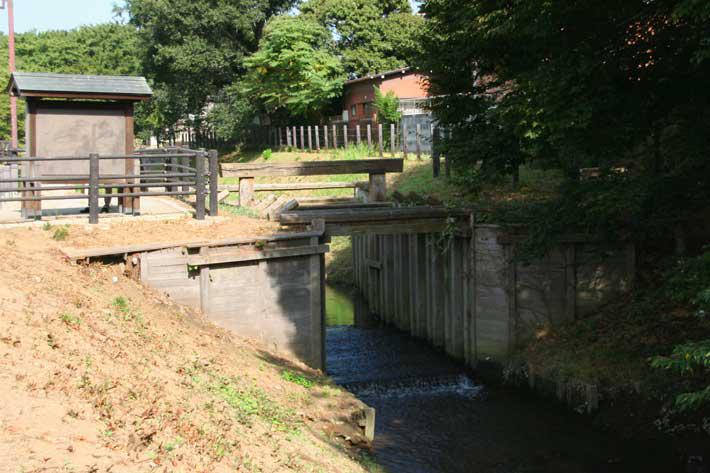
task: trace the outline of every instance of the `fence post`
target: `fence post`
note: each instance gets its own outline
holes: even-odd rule
[[[205,220],[205,180],[204,182],[205,175],[204,156],[204,152],[199,152],[196,154],[195,169],[195,180],[196,202],[196,220]]]
[[[297,130],[296,126],[293,126],[292,129],[292,142],[293,148],[297,150],[298,149]]]
[[[448,153],[445,157],[444,165],[445,169],[445,175],[447,178],[450,177],[451,173],[451,164]],[[451,130],[449,129],[446,134],[446,137],[449,141],[451,138]]]
[[[396,154],[396,127],[394,123],[393,122],[390,126],[390,141],[391,141],[390,145],[392,157],[394,158]]]
[[[288,127],[286,127],[286,143],[287,147],[291,147],[290,128]]]
[[[300,126],[300,135],[301,145],[301,149],[305,151],[306,147],[305,148],[304,130],[304,126]]]
[[[417,123],[416,126],[415,130],[416,136],[415,135],[416,141],[416,151],[417,161],[421,160],[421,124]]]
[[[213,149],[208,152],[209,166],[209,203],[210,201],[209,212],[210,216],[217,216],[219,203],[218,199],[219,189],[218,191],[219,177],[218,151]]]
[[[97,224],[99,219],[99,156],[96,152],[89,155],[89,224]]]
[[[283,136],[281,131],[281,127],[279,127],[277,128],[278,140],[278,144],[279,150],[282,149],[283,145]]]
[[[334,123],[332,126],[333,138],[333,149],[337,149],[337,127]]]
[[[407,127],[405,123],[403,123],[402,126],[402,145],[403,157],[406,161],[408,152],[407,136],[408,132]]]
[[[319,151],[320,151],[320,147],[319,130],[319,126],[317,125],[313,128],[315,128],[315,140],[316,150]]]
[[[326,149],[326,151],[329,147],[328,138],[328,129],[327,125],[324,125],[323,127],[324,139],[324,149]]]
[[[347,148],[348,146],[348,125],[346,124],[347,125],[343,125],[343,140],[344,148]]]
[[[356,126],[356,142],[357,146],[360,146],[361,142],[361,128],[359,124],[357,125]]]
[[[177,158],[172,157],[167,159],[167,168],[166,173],[170,174],[177,173]],[[176,188],[172,186],[172,181],[179,180],[179,178],[167,178],[166,181],[167,185],[165,187],[165,192],[172,192],[176,190]]]
[[[309,151],[312,151],[313,150],[312,131],[312,127],[310,126],[307,127],[308,137],[308,147]]]
[[[439,128],[435,127],[433,130],[432,139],[432,164],[433,176],[434,178],[439,177],[440,173],[440,167],[441,163],[440,161],[439,138]]]
[[[368,155],[371,151],[372,147],[372,140],[371,125],[369,122],[366,129],[368,146]]]
[[[383,133],[383,126],[380,122],[380,124],[378,124],[378,141],[379,155],[381,158],[384,157]]]

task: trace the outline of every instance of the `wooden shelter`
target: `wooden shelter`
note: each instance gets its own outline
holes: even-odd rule
[[[46,158],[54,158],[71,156],[86,157],[93,152],[103,156],[123,156],[123,159],[102,159],[100,165],[101,176],[116,178],[115,182],[132,183],[131,179],[124,176],[138,175],[139,171],[138,159],[125,159],[134,152],[134,103],[149,99],[153,94],[144,77],[83,75],[16,72],[11,75],[8,91],[12,95],[26,100],[26,123],[25,127],[27,156]],[[23,176],[33,178],[37,181],[47,178],[54,184],[61,181],[61,177],[75,176],[70,181],[76,183],[76,176],[89,176],[89,163],[85,160],[49,160],[27,163],[23,169]],[[25,217],[41,217],[41,200],[23,202],[23,213]],[[124,212],[133,213],[139,210],[139,197],[119,197],[120,205]],[[40,189],[32,189],[32,193],[39,193]]]

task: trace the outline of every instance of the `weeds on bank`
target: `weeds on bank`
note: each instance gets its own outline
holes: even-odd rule
[[[67,227],[63,226],[56,229],[53,234],[52,238],[56,241],[61,241],[65,240],[68,236],[69,235],[69,231]],[[48,228],[51,228],[51,224],[50,227]]]
[[[288,370],[284,370],[281,374],[282,379],[293,383],[308,389],[312,388],[314,386],[314,382],[302,375],[294,373]]]

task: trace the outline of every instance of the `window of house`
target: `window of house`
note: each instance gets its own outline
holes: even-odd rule
[[[357,117],[357,105],[352,105],[351,110],[351,118],[353,118],[353,119]]]
[[[368,102],[363,105],[364,107],[364,113],[365,117],[371,117],[373,114],[374,109],[373,104],[372,102]]]

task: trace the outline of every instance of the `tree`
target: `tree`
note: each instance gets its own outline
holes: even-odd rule
[[[398,123],[401,118],[401,112],[399,112],[399,98],[390,90],[385,94],[376,86],[374,86],[374,107],[376,111],[378,121],[383,124]]]
[[[269,112],[287,111],[291,115],[303,117],[314,117],[320,114],[328,104],[341,95],[343,83],[345,79],[340,59],[336,56],[329,31],[308,17],[296,16],[282,16],[273,18],[267,25],[257,52],[245,60],[245,65],[249,71],[242,84],[244,95],[258,98]]]
[[[163,126],[171,126],[178,120],[192,113],[199,119],[209,100],[244,73],[244,59],[256,50],[263,27],[271,16],[287,9],[293,4],[293,0],[174,0],[170,1],[154,0],[127,0],[126,9],[130,17],[130,22],[139,32],[144,72],[155,82],[157,89],[164,89],[164,96],[170,101],[161,112],[166,121]]]
[[[418,48],[419,43],[415,40],[417,31],[423,28],[423,18],[413,14],[408,0],[307,0],[300,8],[302,15],[312,18],[333,33],[338,51],[342,57],[345,70],[350,76],[358,76],[385,71],[408,65],[408,61],[413,51]]]

